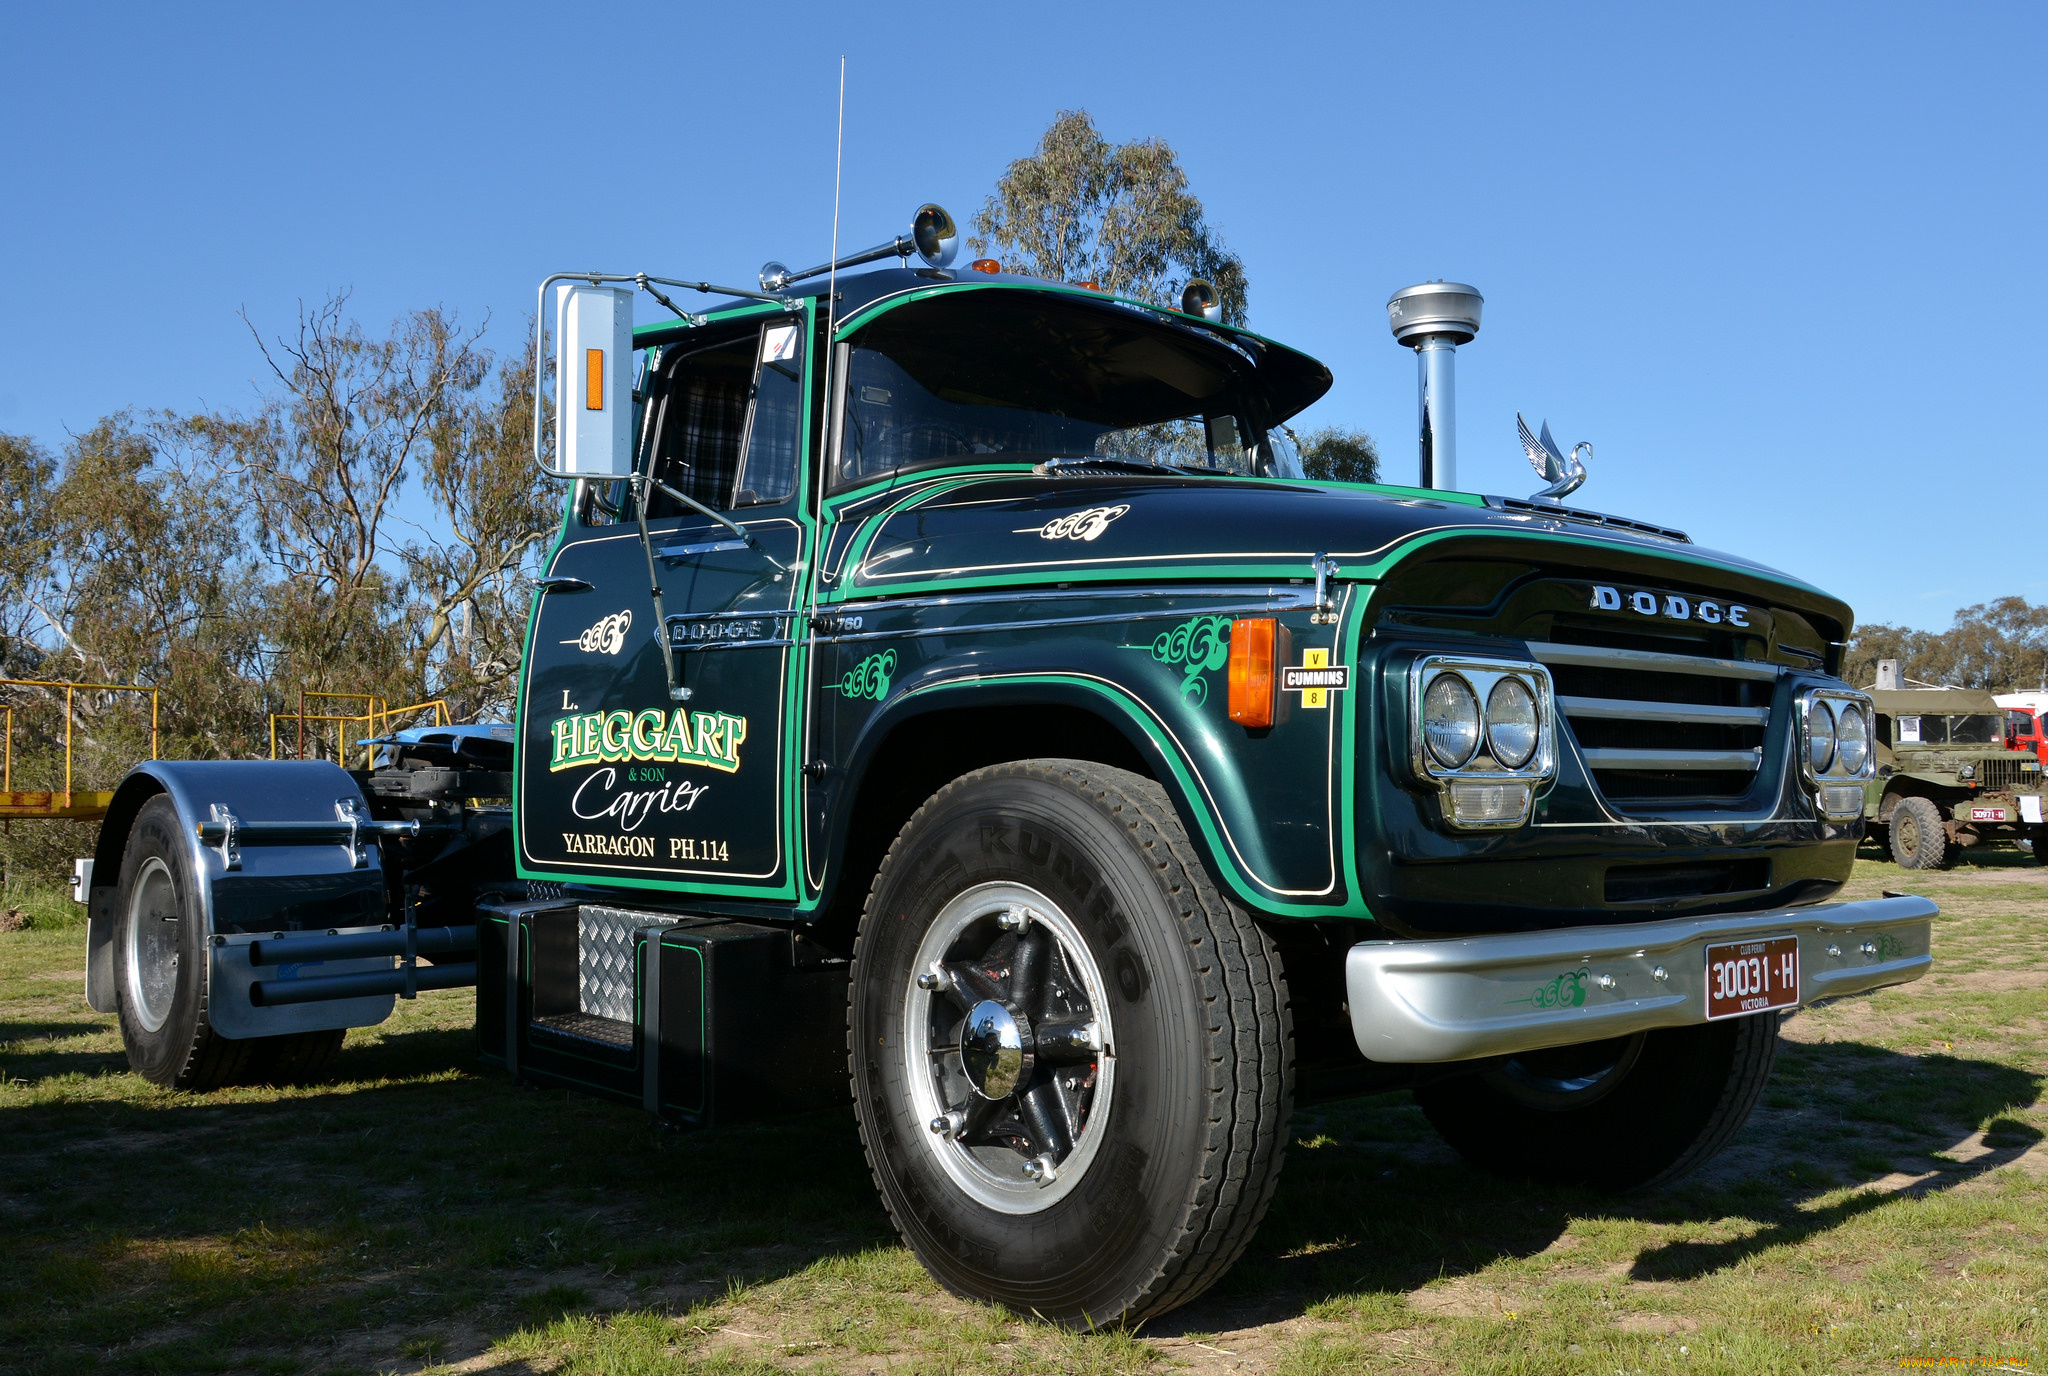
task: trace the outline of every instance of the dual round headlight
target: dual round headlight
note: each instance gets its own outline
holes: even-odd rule
[[[1512,677],[1500,678],[1489,694],[1483,718],[1475,691],[1461,675],[1448,672],[1437,675],[1425,693],[1423,707],[1423,736],[1429,755],[1445,768],[1461,768],[1473,759],[1484,739],[1495,761],[1505,769],[1520,770],[1534,758],[1541,740],[1541,724],[1535,696],[1522,680]]]
[[[1871,735],[1870,723],[1861,707],[1847,703],[1837,718],[1837,757],[1843,769],[1850,773],[1860,773],[1869,759]]]
[[[1860,773],[1869,757],[1870,729],[1867,717],[1857,704],[1816,698],[1809,703],[1806,716],[1806,732],[1810,767],[1815,774],[1826,773],[1837,761],[1849,774]]]

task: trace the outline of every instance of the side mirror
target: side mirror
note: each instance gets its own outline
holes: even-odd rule
[[[606,482],[630,477],[634,460],[632,386],[634,288],[562,280],[555,285],[556,391],[556,444],[553,464],[544,466],[552,477]]]

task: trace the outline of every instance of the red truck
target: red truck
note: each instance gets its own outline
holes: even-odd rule
[[[2006,713],[2007,744],[2009,749],[2029,751],[2048,764],[2048,692],[2034,691],[1996,695],[1995,701]]]

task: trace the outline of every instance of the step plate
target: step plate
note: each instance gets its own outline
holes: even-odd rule
[[[550,1033],[614,1047],[631,1047],[634,1037],[634,1025],[630,1022],[581,1013],[548,1016],[535,1020],[533,1027]]]
[[[674,925],[677,918],[645,912],[584,904],[578,911],[578,966],[579,1010],[584,1014],[632,1025],[637,1019],[635,949],[635,934],[650,927]]]

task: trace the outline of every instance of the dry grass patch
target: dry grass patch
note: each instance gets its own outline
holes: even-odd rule
[[[34,900],[29,928],[0,935],[0,1121],[13,1167],[0,1181],[0,1216],[19,1283],[0,1292],[0,1371],[658,1373],[1400,1373],[1841,1372],[1893,1369],[1905,1355],[2048,1358],[2040,1330],[2048,1277],[2048,872],[1991,851],[1939,875],[1861,861],[1849,896],[1910,889],[1942,902],[1933,979],[1792,1017],[1768,1099],[1732,1151],[1675,1189],[1619,1199],[1506,1184],[1466,1169],[1401,1093],[1304,1110],[1272,1213],[1242,1264],[1213,1292],[1140,1332],[1079,1335],[958,1299],[937,1288],[897,1242],[876,1200],[848,1113],[705,1134],[660,1130],[632,1109],[510,1084],[475,1068],[467,993],[422,997],[384,1027],[351,1035],[329,1085],[172,1096],[129,1075],[111,1020],[85,1011],[76,989],[83,933],[57,903]]]

